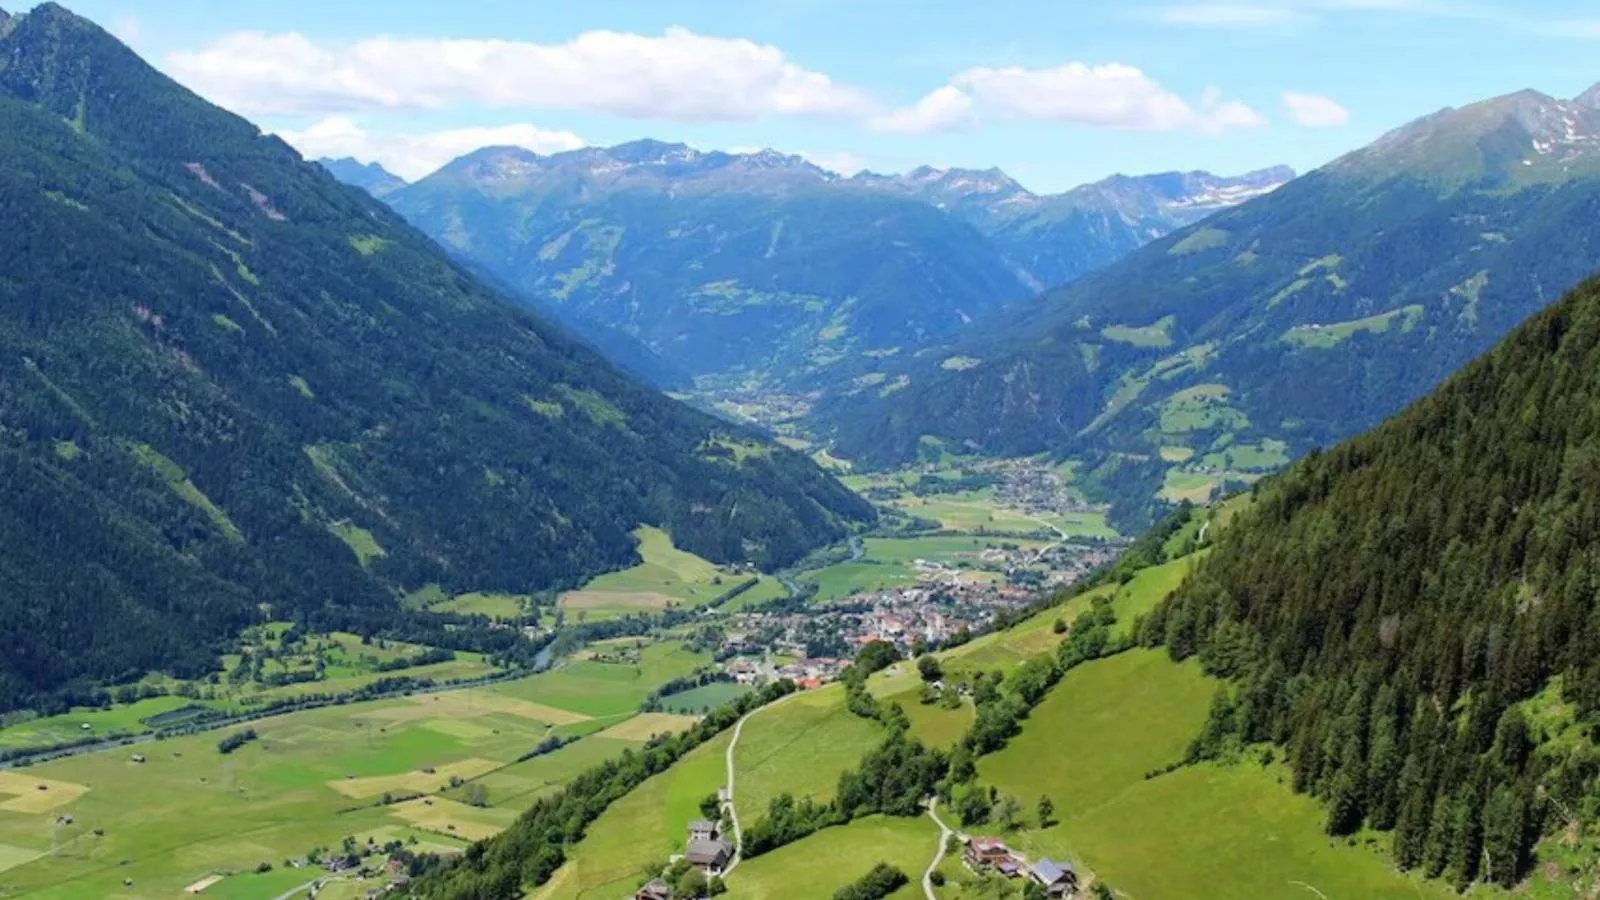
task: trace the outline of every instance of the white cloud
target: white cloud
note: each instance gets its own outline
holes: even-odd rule
[[[922,134],[960,129],[972,125],[974,101],[968,93],[953,85],[946,85],[931,92],[911,106],[876,117],[870,123],[875,130],[900,134]]]
[[[347,118],[335,117],[321,120],[301,131],[281,130],[277,134],[309,158],[351,156],[362,162],[378,161],[387,169],[409,180],[415,180],[433,172],[452,159],[486,146],[518,146],[543,154],[575,149],[585,144],[572,132],[547,130],[525,123],[418,133],[370,132]]]
[[[852,176],[868,168],[868,162],[859,155],[848,151],[830,152],[812,152],[801,150],[797,154],[816,166],[843,176]]]
[[[1094,66],[1076,62],[1045,69],[975,67],[958,74],[945,86],[924,97],[918,104],[877,120],[880,129],[891,123],[915,133],[950,129],[968,124],[980,112],[1016,119],[1060,122],[1112,129],[1154,131],[1194,130],[1212,133],[1235,127],[1254,127],[1265,123],[1256,110],[1237,100],[1225,100],[1215,88],[1208,89],[1196,105],[1166,89],[1136,67],[1116,63]]]
[[[1349,122],[1351,115],[1348,109],[1326,96],[1286,91],[1282,95],[1282,101],[1286,111],[1292,120],[1303,126],[1319,128],[1343,126]]]
[[[468,104],[504,109],[580,110],[624,117],[690,122],[741,121],[768,115],[864,115],[870,103],[861,93],[790,61],[779,48],[746,40],[702,36],[683,28],[669,28],[660,37],[608,31],[588,31],[561,45],[497,40],[372,38],[349,43],[320,43],[297,33],[239,32],[220,37],[198,50],[171,53],[166,60],[169,73],[212,100],[241,113],[328,115],[378,109],[413,110]]]

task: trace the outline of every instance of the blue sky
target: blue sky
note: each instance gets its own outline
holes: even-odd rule
[[[771,147],[804,154],[833,168],[895,171],[923,164],[1002,168],[1036,191],[1055,191],[1112,174],[1198,168],[1230,173],[1281,162],[1309,170],[1421,114],[1526,87],[1570,97],[1600,79],[1600,10],[1578,0],[1235,0],[1224,2],[1121,0],[742,0],[738,2],[486,0],[292,0],[247,4],[178,0],[78,0],[67,5],[107,26],[158,66],[198,91],[285,136],[307,153],[347,153],[415,175],[481,143],[520,143],[541,151],[651,137],[725,150]]]

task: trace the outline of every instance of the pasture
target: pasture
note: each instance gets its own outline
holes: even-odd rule
[[[337,847],[345,837],[413,840],[449,849],[502,830],[536,796],[663,730],[682,728],[688,718],[658,715],[629,723],[638,702],[665,679],[692,669],[701,660],[675,643],[644,647],[639,666],[580,662],[516,682],[293,713],[252,722],[259,738],[224,756],[216,745],[232,728],[63,759],[0,775],[0,896],[64,900],[86,897],[159,898],[183,896],[183,888],[214,875],[226,876],[201,896],[268,900],[311,879],[305,872],[285,868],[285,861],[300,858],[315,847]],[[605,729],[556,751],[518,763],[517,759],[554,732],[583,733]],[[455,778],[482,785],[486,807],[468,806],[466,788],[450,788]],[[265,861],[275,869],[263,875],[248,874]]]
[[[1193,661],[1177,666],[1160,651],[1135,650],[1073,669],[1025,722],[1023,732],[1002,751],[979,760],[979,779],[1019,798],[1029,810],[1041,794],[1054,800],[1058,823],[1047,829],[1026,828],[1005,838],[1026,853],[1078,861],[1130,897],[1188,896],[1202,883],[1208,894],[1242,899],[1299,896],[1308,884],[1328,898],[1445,897],[1445,889],[1396,874],[1379,854],[1327,838],[1321,831],[1324,814],[1313,800],[1292,794],[1282,769],[1249,763],[1228,767],[1200,765],[1146,780],[1145,773],[1181,759],[1203,723],[1217,683],[1203,676]]]
[[[852,714],[844,705],[845,696],[842,686],[837,684],[796,696],[749,719],[735,752],[736,790],[735,801],[742,822],[754,823],[764,816],[772,799],[784,793],[821,802],[832,798],[840,774],[855,767],[862,757],[882,740],[884,733],[881,725]]]
[[[689,674],[710,660],[710,655],[691,653],[679,643],[649,644],[641,650],[638,664],[577,660],[532,677],[494,686],[493,693],[555,707],[573,714],[601,719],[621,719],[632,715],[643,701],[657,686],[671,679]]]
[[[728,881],[729,896],[754,900],[813,900],[830,897],[835,891],[866,874],[876,863],[885,862],[905,871],[911,882],[889,896],[894,900],[908,900],[921,896],[920,877],[938,847],[939,829],[928,817],[906,818],[871,816],[841,826],[824,829],[806,838],[740,864]]]
[[[662,701],[662,706],[666,711],[689,715],[698,714],[729,702],[751,691],[751,686],[728,682],[713,682],[713,683],[665,697]]]
[[[725,574],[709,561],[675,548],[666,532],[645,525],[634,532],[642,562],[630,568],[598,576],[578,590],[563,593],[558,601],[559,607],[573,614],[581,612],[590,618],[620,615],[632,612],[660,610],[678,604],[701,605],[709,602],[737,583],[738,576]]]
[[[909,538],[868,538],[863,541],[863,557],[858,560],[839,563],[806,573],[801,580],[817,584],[819,599],[838,599],[860,593],[914,585],[923,577],[919,570],[918,561],[962,569],[961,578],[973,580],[990,580],[999,577],[998,567],[982,560],[983,551],[1004,546],[1036,549],[1047,545],[1046,541],[1024,538],[1006,538],[990,536],[945,535]],[[1043,526],[1033,522],[1035,530]]]
[[[613,900],[627,896],[652,869],[664,865],[671,854],[682,853],[688,822],[701,816],[699,805],[702,798],[718,790],[725,783],[725,755],[731,736],[731,729],[687,754],[668,770],[653,777],[616,802],[591,824],[584,839],[570,850],[568,860],[551,881],[533,894],[534,900]]]

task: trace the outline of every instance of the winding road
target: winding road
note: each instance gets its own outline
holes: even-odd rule
[[[733,856],[721,874],[724,879],[733,871],[742,859],[742,832],[734,802],[735,778],[735,752],[744,726],[749,719],[761,712],[771,708],[799,694],[797,691],[749,712],[738,721],[734,727],[733,734],[726,752],[726,781],[724,802],[732,827],[734,850]]]
[[[932,875],[944,857],[949,839],[954,833],[939,817],[937,813],[938,797],[932,797],[928,806],[928,816],[939,826],[940,834],[935,855],[923,874],[922,885],[927,900],[938,900],[932,880]]]

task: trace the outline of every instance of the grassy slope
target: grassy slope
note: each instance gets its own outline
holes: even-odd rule
[[[688,821],[700,817],[699,801],[725,783],[725,752],[732,735],[730,731],[692,751],[669,770],[650,779],[613,805],[593,823],[584,839],[573,850],[569,860],[552,881],[534,895],[537,900],[590,900],[595,897],[614,900],[631,892],[655,864],[664,863],[670,854],[682,851]]]
[[[1020,736],[1004,750],[979,762],[980,777],[1031,806],[1041,793],[1054,799],[1060,823],[1044,831],[1030,830],[1010,837],[1018,846],[1035,854],[1081,860],[1125,895],[1137,898],[1192,896],[1201,884],[1206,894],[1234,898],[1294,897],[1309,884],[1330,898],[1447,896],[1444,887],[1424,884],[1394,873],[1379,855],[1333,843],[1321,831],[1323,813],[1311,799],[1292,794],[1277,769],[1248,764],[1225,768],[1204,765],[1145,781],[1143,773],[1179,759],[1202,724],[1215,686],[1192,663],[1178,666],[1156,651],[1134,651],[1075,670],[1033,713]]]
[[[784,792],[821,801],[833,797],[839,774],[849,769],[882,738],[882,727],[852,714],[845,708],[843,687],[836,685],[797,697],[755,717],[746,724],[735,752],[736,780],[736,802],[742,821],[755,822],[764,815],[771,799]]]
[[[910,883],[890,896],[894,900],[908,900],[921,895],[920,876],[937,847],[939,832],[928,818],[911,819],[874,816],[852,822],[845,826],[826,829],[808,838],[742,864],[728,881],[730,896],[752,900],[811,900],[829,897],[836,890],[862,876],[878,862],[888,862],[910,876]]]

